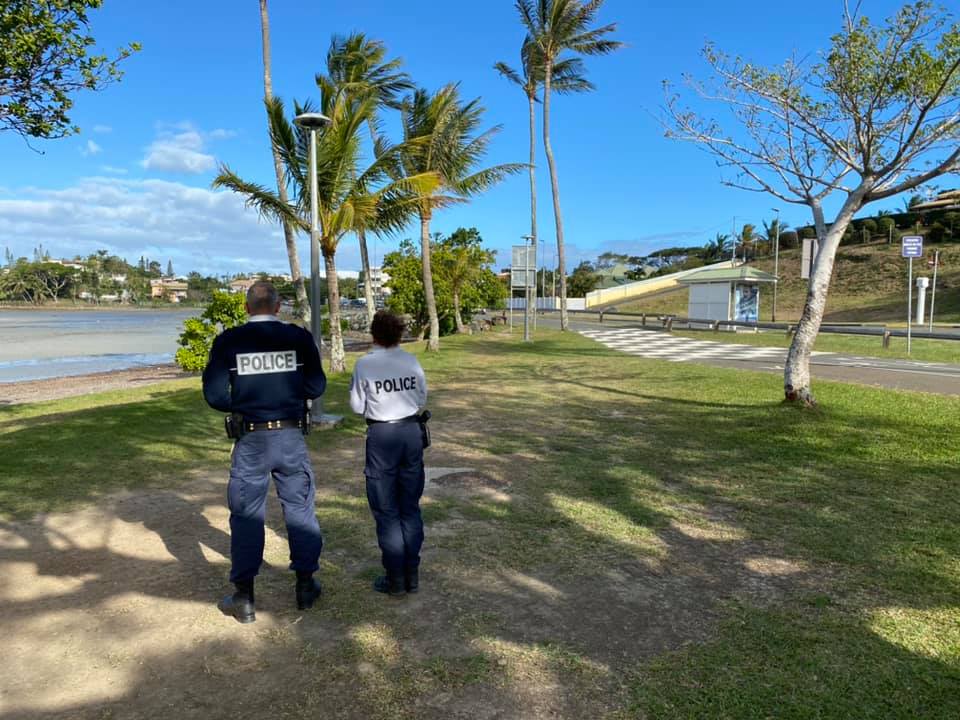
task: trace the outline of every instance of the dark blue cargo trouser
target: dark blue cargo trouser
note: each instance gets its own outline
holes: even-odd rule
[[[420,550],[424,539],[423,524],[419,504],[424,488],[423,444],[420,426],[417,422],[395,423],[378,423],[370,426],[367,433],[365,470],[367,498],[376,523],[378,541],[382,554],[382,562],[389,575],[401,576],[405,569],[416,569],[420,562]]]
[[[304,437],[298,428],[250,432],[237,441],[233,450],[228,495],[230,514],[232,566],[230,576],[232,582],[252,580],[258,573],[263,558],[265,509],[270,476],[274,479],[287,530],[292,571],[316,572],[322,547],[322,537],[315,510],[315,492],[314,477]]]

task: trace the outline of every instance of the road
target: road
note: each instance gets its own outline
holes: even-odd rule
[[[733,344],[675,336],[665,332],[642,327],[635,321],[605,320],[602,324],[593,318],[572,316],[571,329],[615,349],[635,355],[675,362],[692,362],[721,367],[777,373],[782,373],[786,348]],[[917,391],[946,395],[960,396],[960,366],[829,353],[815,352],[811,359],[811,372],[814,378],[840,381],[894,389]],[[559,316],[539,316],[538,325],[559,329]]]

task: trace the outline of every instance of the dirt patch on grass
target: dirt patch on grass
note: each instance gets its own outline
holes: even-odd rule
[[[667,554],[660,559],[630,559],[616,554],[586,573],[561,563],[525,570],[464,567],[457,549],[482,537],[486,543],[496,522],[452,517],[427,529],[422,593],[396,601],[371,593],[368,583],[378,570],[378,554],[359,482],[346,494],[326,486],[318,507],[328,537],[322,573],[326,591],[318,609],[307,613],[295,611],[281,516],[275,501],[270,505],[264,567],[257,585],[258,622],[244,627],[220,615],[213,604],[227,587],[229,536],[224,477],[205,477],[176,490],[113,495],[91,508],[0,525],[0,597],[3,607],[0,623],[8,669],[0,685],[5,718],[147,718],[176,709],[179,718],[211,718],[239,708],[239,717],[303,717],[322,710],[326,717],[596,717],[618,704],[618,672],[631,663],[708,637],[725,600],[747,597],[767,601],[824,579],[815,572],[744,541],[714,540],[671,526],[658,532]],[[425,504],[512,491],[509,483],[483,471],[448,474],[432,485]],[[351,472],[354,462],[334,454],[334,462]]]

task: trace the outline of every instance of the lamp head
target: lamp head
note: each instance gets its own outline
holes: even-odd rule
[[[299,127],[312,130],[319,130],[330,124],[331,120],[326,116],[320,113],[301,113],[294,118],[294,123]]]

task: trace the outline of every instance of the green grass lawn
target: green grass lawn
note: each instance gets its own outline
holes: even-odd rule
[[[441,354],[420,354],[431,386],[435,446],[428,451],[429,465],[477,468],[497,492],[448,494],[425,503],[428,546],[433,547],[424,593],[426,617],[410,619],[366,590],[372,567],[355,568],[368,551],[371,522],[353,465],[336,460],[360,453],[363,425],[352,416],[341,430],[310,435],[323,489],[317,510],[330,545],[346,555],[325,560],[327,588],[322,616],[344,638],[335,653],[318,650],[301,622],[295,646],[304,670],[343,685],[361,717],[421,717],[418,702],[477,698],[476,706],[514,716],[535,712],[523,703],[540,691],[560,697],[563,717],[660,718],[960,718],[960,500],[956,443],[960,433],[960,400],[818,381],[817,410],[781,405],[781,378],[771,375],[655,361],[618,354],[575,334],[541,331],[532,346],[500,334],[444,339]],[[93,502],[107,492],[180,484],[194,472],[225,472],[229,451],[217,414],[204,409],[195,379],[38,405],[0,407],[0,510],[8,519]],[[346,413],[346,380],[344,375],[331,382],[327,411]],[[298,709],[310,709],[310,697],[297,698]]]
[[[907,354],[907,338],[894,337],[890,338],[890,348],[884,349],[882,345],[882,338],[822,333],[816,340],[815,349],[819,351],[893,359],[908,359],[917,361],[960,364],[960,341],[946,341],[919,339],[913,339],[911,345],[911,354]],[[724,343],[789,348],[792,338],[778,331],[745,332],[737,333],[733,332],[691,331],[674,331],[675,335],[702,340],[709,340]]]

